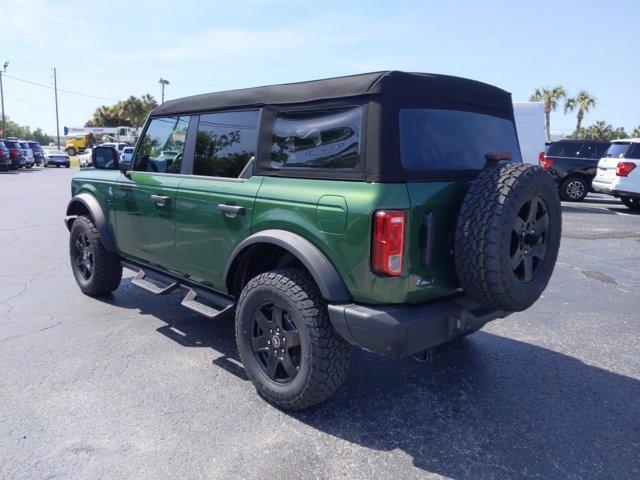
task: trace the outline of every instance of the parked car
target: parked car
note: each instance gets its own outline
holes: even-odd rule
[[[82,168],[86,168],[91,166],[91,159],[93,146],[85,149],[83,153],[78,156],[79,162],[79,166]]]
[[[53,165],[56,167],[64,166],[69,169],[70,165],[70,159],[66,152],[59,150],[45,150],[44,153],[45,158],[44,161],[44,167],[47,167]]]
[[[3,141],[0,140],[0,171],[5,172],[9,170],[12,166],[12,162],[9,149],[6,146]]]
[[[118,152],[120,155],[124,149],[125,148],[129,146],[127,143],[116,142],[110,143],[112,142],[107,142],[99,145],[99,146],[110,147],[115,148]]]
[[[582,201],[591,189],[591,183],[596,173],[598,161],[604,154],[609,146],[609,142],[582,140],[561,140],[551,143],[545,155],[540,157],[540,165],[550,173],[557,182],[561,199],[567,201]]]
[[[27,159],[24,152],[21,144],[17,140],[11,139],[7,139],[2,141],[8,149],[10,153],[10,157],[12,161],[11,168],[16,169],[22,168],[26,165]]]
[[[334,393],[346,377],[350,343],[385,356],[426,356],[425,350],[475,332],[489,321],[529,308],[545,289],[556,262],[561,230],[561,206],[554,181],[540,166],[521,163],[510,93],[483,83],[456,77],[393,71],[209,94],[168,101],[151,111],[130,168],[122,174],[113,148],[96,147],[92,154],[93,170],[80,170],[72,181],[72,197],[66,211],[72,271],[81,291],[88,295],[109,294],[119,287],[123,265],[137,272],[131,283],[156,295],[186,289],[182,305],[212,319],[235,313],[236,342],[245,371],[262,397],[283,409],[303,409],[319,403]]]
[[[134,152],[135,147],[126,146],[128,147],[123,148],[120,158],[120,162],[124,165],[128,166],[131,162],[132,156]]]
[[[598,171],[593,181],[593,187],[595,191],[610,194],[620,198],[627,207],[635,211],[640,211],[640,138],[631,138],[633,139],[613,140],[604,156],[598,163]]]
[[[28,141],[28,143],[30,147],[33,152],[34,157],[34,161],[36,165],[43,165],[44,161],[44,152],[41,146],[38,142],[34,141]]]
[[[21,140],[19,142],[22,147],[24,154],[26,158],[26,162],[25,167],[28,169],[32,168],[35,164],[35,157],[32,149],[27,141]]]

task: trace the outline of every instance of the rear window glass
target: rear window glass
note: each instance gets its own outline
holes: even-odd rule
[[[512,152],[512,161],[521,162],[521,156],[514,123],[509,120],[489,115],[462,111],[434,109],[401,109],[400,114],[401,160],[405,169],[412,171],[478,170],[484,166],[486,153],[505,151]]]
[[[609,147],[604,157],[621,158],[627,158],[627,152],[631,144],[629,143],[612,143]]]
[[[5,142],[6,147],[11,148],[21,148],[21,146],[17,143],[19,142],[11,141],[6,141],[5,139],[4,144]]]
[[[5,146],[4,142],[0,141],[0,149],[2,149],[6,148],[6,144]]]
[[[281,112],[277,114],[274,124],[272,146],[270,156],[270,168],[275,170],[293,168],[354,170],[358,166],[360,159],[360,153],[362,122],[362,107],[355,108],[289,112]]]

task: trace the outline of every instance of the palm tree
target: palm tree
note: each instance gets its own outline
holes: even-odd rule
[[[571,111],[577,110],[577,122],[573,137],[577,136],[581,126],[585,113],[588,113],[591,108],[596,106],[597,102],[597,99],[585,90],[580,90],[577,95],[566,99],[564,106],[564,112],[565,114]]]
[[[542,102],[544,105],[546,124],[546,129],[547,141],[550,141],[550,113],[556,110],[559,99],[566,97],[566,91],[564,87],[560,86],[556,86],[551,88],[548,87],[536,88],[530,99],[531,102]]]

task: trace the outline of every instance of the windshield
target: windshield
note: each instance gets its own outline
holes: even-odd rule
[[[400,109],[401,162],[407,170],[416,171],[479,170],[484,166],[486,153],[507,151],[512,153],[512,161],[521,162],[521,155],[514,123],[510,120],[494,116],[463,111],[434,109]]]
[[[620,158],[624,158],[631,143],[612,143],[605,154],[605,157]]]

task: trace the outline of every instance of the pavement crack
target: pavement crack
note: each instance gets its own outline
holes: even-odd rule
[[[17,335],[12,336],[0,339],[0,343],[4,343],[8,341],[29,336],[34,334],[54,328],[62,324],[62,322],[57,322],[55,323],[47,326],[28,333]]]

